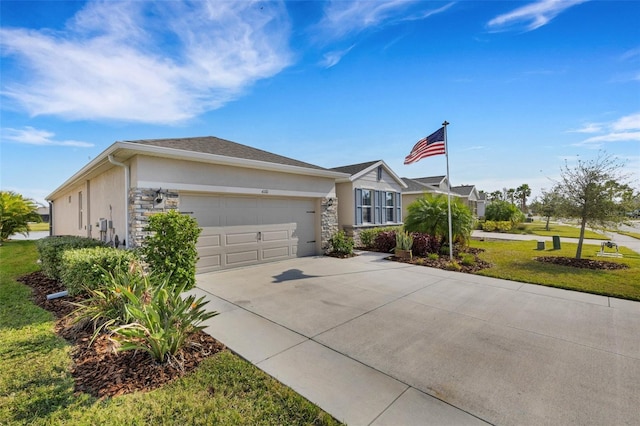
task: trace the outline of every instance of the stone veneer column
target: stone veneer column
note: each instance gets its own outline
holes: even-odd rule
[[[330,248],[329,239],[339,230],[337,209],[338,207],[338,199],[335,197],[321,199],[321,249],[326,253]]]
[[[155,199],[158,190],[149,188],[131,188],[129,194],[129,236],[131,240],[129,243],[129,248],[140,247],[144,239],[150,233],[144,230],[148,224],[148,218],[153,214],[178,209],[179,207],[179,196],[176,190],[162,190],[163,202],[156,204]]]

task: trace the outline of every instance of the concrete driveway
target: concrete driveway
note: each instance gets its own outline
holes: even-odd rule
[[[366,252],[350,260],[321,257],[299,259],[197,276],[196,294],[206,295],[219,315],[207,321],[207,332],[253,363],[338,418],[352,425],[465,424],[616,424],[640,424],[640,303],[387,261],[382,254]]]

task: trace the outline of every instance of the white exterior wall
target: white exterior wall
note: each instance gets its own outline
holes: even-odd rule
[[[53,235],[64,235],[87,236],[87,222],[86,211],[87,199],[86,182],[77,185],[72,188],[53,200],[53,217],[52,221]],[[80,212],[79,193],[82,192],[82,227],[79,222]]]
[[[53,200],[53,235],[73,235],[100,239],[100,232],[97,224],[101,218],[111,220],[114,227],[113,231],[109,230],[106,235],[107,241],[113,236],[117,234],[122,242],[125,237],[124,175],[124,170],[119,167],[113,167],[105,172],[72,188]],[[82,191],[82,211],[80,212],[80,193]],[[82,221],[80,224],[80,215],[82,215]]]

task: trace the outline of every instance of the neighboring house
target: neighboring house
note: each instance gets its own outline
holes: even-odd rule
[[[443,175],[439,177],[412,179],[403,177],[402,179],[406,186],[406,188],[402,190],[402,217],[406,219],[407,213],[407,208],[412,202],[426,194],[443,195],[447,195],[446,182]],[[445,189],[441,189],[441,185],[445,185]],[[425,182],[430,182],[433,184],[423,183]],[[456,196],[452,192],[451,196]]]
[[[487,204],[488,204],[487,195],[484,191],[479,191],[478,194],[479,194],[479,198],[477,202],[477,217],[480,218],[484,218]]]
[[[452,193],[456,193],[467,205],[474,216],[477,217],[479,216],[478,211],[478,201],[480,197],[479,193],[474,185],[463,185],[457,186],[451,188]]]
[[[381,226],[402,225],[402,191],[406,188],[406,184],[382,160],[362,163],[333,168],[334,171],[347,174],[347,176],[336,180],[336,193],[339,201],[338,212],[338,221],[341,228],[359,244],[359,233],[364,229]]]
[[[112,242],[117,239],[128,247],[139,247],[146,234],[145,229],[150,215],[171,209],[176,209],[195,218],[203,230],[198,242],[199,257],[198,273],[295,257],[321,254],[328,246],[328,239],[338,230],[338,218],[335,180],[348,177],[345,174],[215,137],[191,138],[126,141],[116,142],[95,158],[47,197],[51,205],[52,235],[80,235]]]
[[[49,215],[50,217],[49,209],[48,207],[40,206],[37,210],[37,214],[39,215],[42,221],[42,222],[47,223],[49,222]]]

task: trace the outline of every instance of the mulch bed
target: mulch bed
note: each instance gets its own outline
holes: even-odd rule
[[[46,277],[42,272],[38,271],[19,278],[18,280],[34,289],[32,298],[35,304],[51,312],[57,317],[56,332],[72,344],[71,356],[73,361],[71,372],[74,378],[76,391],[88,393],[96,397],[111,397],[139,391],[151,391],[193,370],[206,358],[223,350],[225,346],[204,332],[198,332],[191,336],[184,347],[171,362],[160,364],[154,361],[150,355],[141,351],[114,352],[114,343],[105,334],[98,336],[91,345],[92,329],[90,325],[84,327],[73,323],[69,315],[75,308],[70,301],[81,301],[82,297],[66,297],[47,301],[46,295],[64,290],[59,283]]]
[[[541,257],[536,257],[535,260],[545,263],[550,263],[558,265],[575,267],[578,268],[598,270],[612,270],[627,269],[630,267],[625,264],[607,261],[586,259],[578,259],[566,257],[552,256],[545,256]]]
[[[417,265],[442,269],[449,270],[453,270],[466,273],[475,273],[481,270],[492,267],[491,263],[484,261],[477,256],[484,251],[484,249],[476,248],[466,248],[463,253],[473,255],[475,260],[472,264],[463,264],[460,257],[457,257],[462,253],[458,252],[454,252],[454,259],[459,265],[460,269],[452,268],[448,254],[445,256],[440,256],[436,259],[432,259],[425,257],[417,257],[415,256],[411,259],[405,259],[394,256],[389,257],[390,260]]]

